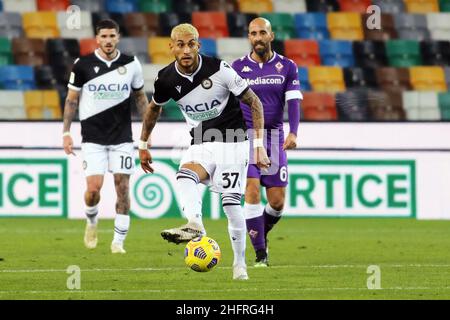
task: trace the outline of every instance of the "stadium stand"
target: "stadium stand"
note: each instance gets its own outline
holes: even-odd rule
[[[6,120],[26,120],[26,115],[24,105],[24,99],[23,92],[14,90],[0,90],[0,118]]]
[[[298,66],[300,85],[305,94],[302,109],[307,121],[449,121],[450,55],[450,0],[176,0],[3,0],[0,15],[0,80],[1,92],[15,90],[21,93],[23,103],[27,103],[28,90],[53,90],[62,108],[68,77],[76,56],[90,54],[97,48],[94,26],[100,19],[111,18],[118,22],[121,29],[121,41],[118,48],[123,52],[136,55],[143,65],[147,94],[152,95],[154,77],[159,69],[174,60],[167,47],[172,26],[185,22],[193,23],[200,31],[201,52],[231,62],[249,53],[248,23],[259,15],[270,20],[276,37],[272,45],[275,51],[293,60]],[[21,112],[12,112],[19,117],[54,119],[59,115],[48,111],[29,113],[23,104]],[[176,104],[172,101],[162,114],[163,119],[179,120],[181,115]],[[75,28],[68,22],[73,11],[66,11],[68,5],[77,5],[80,9],[80,25]],[[374,22],[373,15],[365,11],[369,5],[378,5],[381,9],[381,19]],[[321,107],[314,109],[309,100],[318,101]],[[380,28],[373,28],[375,22],[381,22]],[[335,104],[328,103],[331,98]]]
[[[25,112],[26,110],[27,119],[34,119],[32,120],[43,119],[47,120],[56,119],[61,119],[62,117],[61,110],[59,105],[60,103],[58,93],[56,90],[32,90],[24,92]]]

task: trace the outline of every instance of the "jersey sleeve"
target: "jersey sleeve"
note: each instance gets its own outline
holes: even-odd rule
[[[303,96],[300,90],[300,85],[298,75],[298,71],[297,67],[293,62],[289,60],[289,70],[287,76],[285,95],[285,101],[287,101],[293,99],[303,99]]]
[[[141,64],[137,58],[138,57],[134,57],[134,61],[136,68],[133,77],[131,85],[132,89],[136,91],[142,89],[144,86],[144,81],[142,68]]]
[[[82,69],[79,62],[79,58],[78,57],[75,61],[71,71],[69,79],[68,88],[76,91],[80,91],[82,88],[85,82],[83,74]]]
[[[154,85],[154,93],[152,98],[153,102],[157,105],[163,105],[167,103],[171,98],[171,97],[163,82],[160,78],[158,73],[158,75],[155,80]]]
[[[245,93],[249,88],[247,83],[226,61],[221,61],[221,66],[220,68],[221,76],[227,87],[235,96],[239,97]]]

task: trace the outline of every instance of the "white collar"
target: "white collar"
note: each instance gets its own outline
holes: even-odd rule
[[[195,75],[199,72],[202,66],[202,57],[199,53],[198,58],[199,56],[199,64],[197,68],[192,74],[188,75],[181,72],[179,70],[177,66],[177,61],[175,61],[175,68],[178,74],[183,77],[187,78],[189,81],[193,82],[193,79]]]
[[[97,58],[105,63],[109,67],[111,67],[112,63],[116,61],[117,61],[121,54],[121,53],[117,48],[117,54],[115,58],[111,60],[107,60],[102,57],[98,52],[99,49],[96,49],[94,52]]]
[[[271,51],[273,52],[273,55],[271,59],[270,59],[266,62],[265,63],[269,63],[273,61],[276,58],[277,54],[275,51]],[[247,57],[251,62],[258,64],[264,64],[264,63],[258,62],[252,59],[251,57],[251,53],[249,53]]]

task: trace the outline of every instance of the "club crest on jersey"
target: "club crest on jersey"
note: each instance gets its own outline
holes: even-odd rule
[[[241,71],[242,72],[252,72],[253,71],[250,67],[246,66],[245,65]]]
[[[276,66],[275,64],[275,68],[276,68],[278,73],[280,73],[284,66],[282,66],[284,65],[280,63],[282,62],[277,62]]]
[[[97,66],[96,66],[93,68],[96,74],[97,74],[100,68]]]
[[[119,66],[117,70],[119,74],[124,75],[127,71],[126,67],[124,66]]]
[[[209,89],[211,88],[213,84],[211,80],[208,78],[203,80],[202,80],[201,84],[204,89]]]

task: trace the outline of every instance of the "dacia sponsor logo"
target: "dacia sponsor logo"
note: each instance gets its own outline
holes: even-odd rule
[[[205,102],[193,105],[183,105],[179,103],[178,106],[185,112],[189,114],[190,113],[199,113],[211,110],[222,103],[216,99],[209,103]]]
[[[258,77],[254,79],[246,79],[247,82],[249,86],[256,85],[267,85],[265,84],[274,85],[280,85],[284,83],[285,79],[285,77],[280,75],[265,75],[267,76]]]
[[[115,83],[109,84],[98,84],[100,85],[92,84],[88,84],[88,91],[93,92],[93,96],[95,100],[119,99],[117,100],[123,99],[125,94],[126,94],[130,91],[127,83],[123,84]]]

